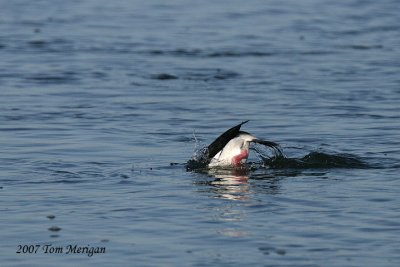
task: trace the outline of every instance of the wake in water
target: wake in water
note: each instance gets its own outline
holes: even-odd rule
[[[307,168],[365,168],[369,166],[355,156],[347,154],[331,154],[319,151],[314,151],[300,158],[290,158],[285,155],[281,146],[277,143],[258,138],[247,132],[241,131],[241,126],[249,121],[243,121],[243,122],[227,130],[214,140],[210,145],[200,148],[196,137],[194,136],[196,142],[195,151],[191,159],[188,161],[186,166],[188,170],[230,169],[247,168],[273,168],[277,169],[282,168],[294,168],[298,169]],[[249,150],[254,150],[259,161],[248,163]]]
[[[369,165],[357,156],[351,154],[339,153],[331,153],[320,151],[312,151],[301,157],[289,157],[284,154],[283,149],[279,146],[275,148],[270,148],[267,150],[259,145],[255,145],[250,148],[255,154],[258,159],[259,160],[247,162],[238,168],[259,169],[265,168],[272,169],[311,169],[319,168],[317,169],[326,168],[326,169],[333,168],[369,168]],[[188,171],[204,170],[209,169],[207,166],[207,160],[208,154],[207,147],[202,147],[201,149],[196,149],[191,159],[187,162],[186,167]]]

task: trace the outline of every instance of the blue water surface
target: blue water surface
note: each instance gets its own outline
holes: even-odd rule
[[[0,1],[0,266],[336,266],[400,266],[400,17],[398,1],[320,1],[316,0],[290,1],[169,1],[87,0],[81,1]],[[295,159],[316,155],[317,165],[255,168],[248,171],[200,172],[187,171],[184,164],[192,156],[195,149],[211,142],[222,132],[244,120],[251,120],[242,127],[254,135],[280,143],[287,157]],[[91,248],[105,248],[105,253],[66,253],[68,245]],[[36,253],[17,253],[20,246],[40,246]],[[331,157],[339,155],[347,164],[338,166],[330,163]],[[45,245],[61,247],[63,251],[45,254]],[[354,158],[363,164],[352,164]]]

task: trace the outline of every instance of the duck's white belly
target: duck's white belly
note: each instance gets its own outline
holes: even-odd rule
[[[242,164],[240,163],[245,163],[246,160],[248,155],[248,146],[244,145],[243,140],[240,138],[235,138],[231,140],[230,140],[226,146],[211,159],[211,161],[208,166],[211,167],[224,166],[228,166],[232,165],[234,166]]]

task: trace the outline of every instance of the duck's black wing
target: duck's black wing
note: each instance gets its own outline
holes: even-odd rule
[[[239,134],[241,126],[249,121],[247,120],[229,129],[222,134],[214,141],[208,146],[208,158],[209,160],[213,158],[217,153],[223,149],[230,140],[234,138]]]

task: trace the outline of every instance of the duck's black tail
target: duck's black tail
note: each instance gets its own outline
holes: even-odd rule
[[[210,161],[217,153],[223,149],[230,140],[234,138],[239,134],[241,126],[249,121],[250,120],[247,120],[229,129],[222,134],[214,141],[208,146],[208,157]]]

